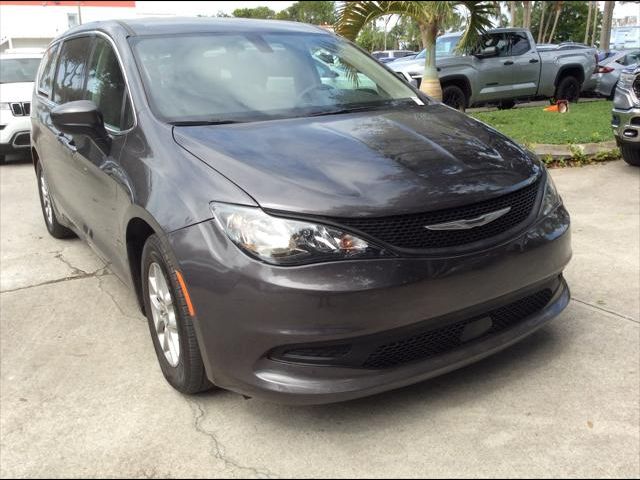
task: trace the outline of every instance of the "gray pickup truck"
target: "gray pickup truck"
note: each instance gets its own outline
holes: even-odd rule
[[[443,89],[443,103],[460,110],[484,104],[496,104],[501,108],[511,108],[517,99],[556,98],[577,101],[581,92],[590,91],[595,85],[591,77],[597,66],[595,49],[577,45],[573,48],[546,48],[538,50],[529,30],[518,28],[501,28],[487,31],[479,48],[471,54],[463,55],[456,54],[456,47],[462,33],[450,33],[438,37],[436,44],[437,67]],[[424,70],[425,50],[410,60],[399,59],[386,65],[415,85],[419,85]]]

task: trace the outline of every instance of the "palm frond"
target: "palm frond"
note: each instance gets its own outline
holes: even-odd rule
[[[494,1],[463,1],[458,3],[466,9],[469,14],[467,25],[458,45],[459,51],[469,51],[475,48],[480,42],[481,37],[487,30],[493,26],[491,17],[497,14],[496,5]]]

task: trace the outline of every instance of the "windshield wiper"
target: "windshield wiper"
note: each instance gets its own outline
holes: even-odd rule
[[[340,108],[329,110],[325,110],[312,112],[307,115],[313,117],[316,116],[322,116],[331,115],[352,113],[373,110],[396,107],[400,105],[400,102],[392,102],[388,103],[374,105],[368,105],[356,107],[348,107]]]
[[[188,120],[186,121],[180,121],[168,122],[174,126],[194,126],[215,125],[233,124],[240,123],[244,123],[239,121],[233,120]]]

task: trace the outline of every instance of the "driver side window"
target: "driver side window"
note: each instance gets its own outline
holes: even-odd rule
[[[484,36],[481,41],[481,49],[492,47],[497,47],[497,57],[505,57],[510,56],[509,40],[507,34],[503,33],[492,33]]]

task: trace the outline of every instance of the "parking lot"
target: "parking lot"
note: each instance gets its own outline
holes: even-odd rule
[[[638,477],[640,473],[640,329],[640,171],[617,161],[602,165],[551,171],[572,216],[574,257],[566,273],[574,297],[567,310],[549,325],[510,349],[472,366],[415,386],[352,402],[316,407],[285,407],[223,391],[188,397],[178,394],[163,379],[153,351],[146,322],[137,307],[134,296],[80,240],[57,241],[47,234],[39,207],[33,167],[27,162],[0,166],[1,290],[0,300],[1,476],[234,477],[392,477],[540,476],[545,477]]]

